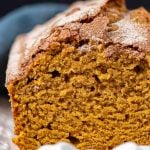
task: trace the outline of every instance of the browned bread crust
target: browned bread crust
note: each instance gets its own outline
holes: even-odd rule
[[[45,50],[49,49],[48,47],[51,43],[56,42],[65,41],[66,39],[70,39],[75,40],[78,42],[81,40],[92,38],[91,34],[87,36],[86,33],[89,34],[96,33],[101,38],[99,39],[104,40],[103,35],[107,36],[106,35],[107,29],[108,22],[109,24],[109,19],[103,16],[99,16],[102,17],[102,22],[94,20],[101,12],[102,8],[105,9],[106,5],[109,1],[110,0],[95,0],[97,1],[78,2],[74,4],[65,12],[58,15],[53,19],[46,23],[47,24],[37,26],[34,30],[29,33],[25,35],[23,35],[25,41],[21,40],[20,41],[21,36],[18,37],[14,45],[11,52],[13,55],[10,54],[9,62],[7,72],[7,76],[6,83],[17,78],[22,75],[27,65],[31,60],[33,55],[34,56],[41,50]],[[115,0],[115,2],[118,6],[123,5],[121,4],[125,2],[122,0]],[[113,13],[120,13],[119,10],[114,10],[112,9],[112,13],[114,12],[113,11],[119,11]],[[87,33],[89,27],[92,31],[88,32]],[[103,28],[98,28],[99,24]],[[121,9],[125,9],[124,6],[120,6],[124,8]],[[21,45],[21,49],[19,48],[19,45]],[[19,59],[16,62],[15,59]],[[18,46],[16,49],[16,45],[18,45]],[[98,37],[96,37],[95,38],[100,38]],[[114,17],[113,15],[111,16]],[[85,23],[88,22],[90,23]]]
[[[23,41],[21,35],[18,39],[12,48],[12,56],[10,53],[10,57],[7,72],[7,78],[6,83],[17,78],[22,75],[27,65],[38,52],[42,50],[47,50],[51,43],[56,42],[64,41],[71,38],[72,41],[75,40],[78,42],[82,40],[86,40],[90,39],[95,38],[106,44],[111,43],[117,44],[116,43],[122,44],[126,46],[131,46],[136,47],[139,49],[150,51],[150,13],[143,8],[133,11],[121,13],[121,18],[113,23],[108,18],[101,14],[101,10],[105,9],[106,5],[110,0],[95,0],[97,1],[78,2],[71,6],[70,9],[65,12],[58,15],[53,19],[45,24],[37,26],[33,31],[23,36]],[[119,13],[121,12],[112,9],[111,15],[113,15],[109,17],[115,17],[115,13]],[[122,0],[114,0],[119,5],[123,5],[121,4],[125,2]],[[116,31],[109,32],[111,31],[115,25],[117,27]],[[124,5],[120,9],[125,10]],[[21,44],[21,49],[19,46]]]

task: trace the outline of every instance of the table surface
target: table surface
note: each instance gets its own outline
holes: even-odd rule
[[[13,122],[12,118],[11,107],[9,102],[8,99],[4,98],[5,97],[0,97],[0,150],[15,150],[17,149],[13,143],[12,143],[11,139],[13,136]]]

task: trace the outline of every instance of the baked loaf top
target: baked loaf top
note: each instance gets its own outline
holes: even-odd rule
[[[50,21],[42,25],[37,26],[33,31],[25,35],[19,36],[13,46],[10,54],[7,72],[6,84],[21,77],[25,72],[28,66],[32,61],[36,54],[42,51],[52,50],[56,42],[74,42],[79,43],[82,41],[90,40],[101,43],[105,45],[109,43],[116,44],[120,44],[126,46],[131,46],[135,48],[139,51],[146,53],[150,53],[150,14],[144,8],[140,8],[132,11],[128,11],[124,6],[124,0],[94,0],[92,1],[82,2],[78,2],[74,4],[65,12],[58,15]],[[80,50],[83,51],[88,50],[81,46]],[[116,6],[119,9],[115,9]],[[108,9],[108,11],[105,10]]]

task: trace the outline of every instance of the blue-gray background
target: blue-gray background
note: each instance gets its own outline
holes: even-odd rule
[[[10,11],[11,10],[16,9],[14,8],[19,7],[23,5],[31,3],[44,2],[51,2],[66,3],[70,3],[74,1],[72,0],[0,0],[0,16],[1,16]],[[129,2],[130,7],[136,7],[142,5],[146,6],[147,8],[149,7],[150,9],[150,1],[148,0],[127,0],[128,4]]]
[[[0,0],[0,51],[0,95],[6,95],[7,93],[5,87],[4,89],[5,75],[5,71],[7,63],[8,53],[11,45],[16,35],[30,31],[36,24],[42,23],[54,16],[57,13],[67,8],[67,4],[68,4],[74,1],[72,0],[23,0]],[[131,9],[136,7],[143,6],[147,8],[148,9],[150,9],[150,1],[148,0],[127,0],[128,7]],[[41,4],[36,4],[39,3]],[[51,4],[54,3],[56,4]]]

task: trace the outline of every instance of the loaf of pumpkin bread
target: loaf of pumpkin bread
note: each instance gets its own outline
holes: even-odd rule
[[[22,150],[35,150],[45,144],[53,144],[62,141],[71,143],[81,150],[91,149],[98,150],[110,150],[117,145],[127,141],[132,141],[142,145],[150,145],[150,16],[149,12],[142,8],[130,11],[126,8],[124,0],[91,0],[93,1],[79,2],[75,3],[66,11],[58,15],[53,19],[43,25],[39,25],[31,32],[27,34],[19,36],[13,46],[10,54],[7,72],[6,85],[8,89],[11,101],[15,127],[15,136],[12,141]]]

